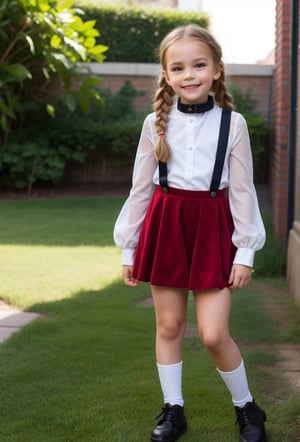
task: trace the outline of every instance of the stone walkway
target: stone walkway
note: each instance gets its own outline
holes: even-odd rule
[[[10,306],[1,301],[0,302],[0,344],[7,340],[12,334],[16,332],[22,327],[29,323],[33,320],[39,317],[40,315],[36,313],[26,312]]]

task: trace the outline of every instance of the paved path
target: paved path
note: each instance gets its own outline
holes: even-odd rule
[[[27,312],[8,306],[4,303],[0,301],[0,344],[7,340],[11,335],[19,330],[23,326],[29,323],[33,320],[39,317],[40,315],[36,313]]]

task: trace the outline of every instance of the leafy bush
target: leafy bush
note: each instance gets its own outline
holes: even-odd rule
[[[1,184],[22,188],[27,184],[30,191],[33,182],[38,178],[47,181],[58,182],[63,172],[64,166],[63,155],[75,156],[77,152],[60,152],[65,149],[59,146],[54,148],[40,125],[47,120],[46,110],[52,117],[55,113],[53,96],[57,96],[69,110],[74,110],[77,102],[86,109],[91,98],[102,100],[94,86],[99,84],[99,78],[87,76],[79,73],[78,62],[91,61],[103,62],[106,46],[96,44],[96,38],[101,35],[95,27],[95,20],[83,21],[80,16],[84,13],[78,9],[72,8],[73,0],[2,0],[0,7],[0,118],[0,162]],[[77,88],[73,88],[72,80],[77,79]],[[63,88],[65,94],[57,94]]]
[[[267,234],[266,243],[262,250],[258,251],[255,255],[255,277],[267,277],[282,276],[285,274],[286,264],[286,256],[285,249],[280,239],[276,234],[274,230],[273,219],[270,213],[263,212],[263,218]]]
[[[268,142],[269,132],[267,123],[261,115],[255,111],[255,100],[251,99],[251,90],[242,91],[239,87],[232,85],[230,91],[234,98],[235,109],[243,115],[247,121],[251,143],[253,158],[255,180],[259,182],[266,182],[268,174]]]
[[[89,20],[95,20],[97,29],[101,30],[101,35],[103,39],[109,47],[106,57],[106,61],[128,62],[153,63],[157,62],[156,49],[163,38],[170,30],[180,25],[195,23],[205,28],[209,26],[209,20],[206,13],[185,12],[173,10],[163,10],[159,8],[152,9],[133,6],[128,7],[105,5],[99,5],[97,1],[87,0],[76,0],[76,4],[84,9],[85,13]]]
[[[35,112],[31,111],[30,123],[12,134],[4,152],[2,156],[2,169],[1,180],[2,186],[11,186],[21,189],[26,188],[30,192],[34,183],[57,183],[63,178],[67,162],[72,159],[82,163],[90,151],[96,149],[105,153],[116,166],[121,166],[132,161],[140,133],[143,117],[138,115],[134,112],[132,102],[137,93],[128,81],[116,94],[112,95],[110,91],[98,88],[95,91],[105,99],[101,107],[95,100],[90,99],[89,110],[85,112],[75,103],[76,109],[71,113],[65,105],[58,107],[55,115],[51,117],[44,111],[37,107]]]
[[[135,150],[142,124],[143,116],[135,112],[133,106],[133,99],[138,93],[133,87],[128,80],[115,95],[111,95],[111,91],[99,88],[98,91],[103,99],[103,104],[100,108],[95,102],[90,102],[90,109],[85,113],[79,108],[71,114],[66,112],[64,108],[58,111],[56,116],[47,122],[47,133],[51,143],[54,145],[63,145],[69,149],[76,149],[84,154],[89,150],[98,150],[104,152],[109,156],[114,153],[125,152],[129,155]]]

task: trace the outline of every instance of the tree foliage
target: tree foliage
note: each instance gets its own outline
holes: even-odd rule
[[[96,39],[101,34],[95,27],[95,20],[82,20],[83,13],[80,9],[73,7],[73,0],[2,0],[0,7],[0,127],[2,128],[1,145],[2,152],[7,145],[10,132],[24,126],[27,117],[33,110],[39,110],[39,105],[43,104],[51,115],[55,112],[52,102],[53,94],[60,88],[66,92],[64,99],[70,109],[74,108],[75,102],[74,96],[78,94],[82,107],[87,104],[87,95],[100,100],[93,87],[99,83],[99,78],[86,78],[75,92],[72,88],[74,78],[80,82],[82,77],[78,70],[78,63],[92,61],[103,62],[106,46],[97,43]]]

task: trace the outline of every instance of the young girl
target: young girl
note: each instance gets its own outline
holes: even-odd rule
[[[114,233],[115,244],[122,249],[123,278],[126,285],[134,288],[141,281],[150,281],[156,317],[156,353],[158,374],[164,399],[164,406],[158,424],[152,433],[151,440],[160,442],[175,441],[187,428],[181,387],[182,373],[182,342],[186,328],[188,291],[193,291],[199,336],[231,394],[240,430],[240,440],[246,442],[266,441],[264,423],[266,415],[255,402],[249,390],[244,366],[240,351],[230,335],[228,325],[233,289],[244,287],[251,279],[255,251],[264,246],[265,234],[253,182],[252,159],[247,126],[242,115],[232,111],[232,98],[226,88],[221,49],[213,37],[206,30],[194,25],[174,29],[164,38],[160,46],[160,59],[162,70],[154,102],[155,112],[145,118],[135,161],[132,188],[116,222]]]

